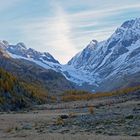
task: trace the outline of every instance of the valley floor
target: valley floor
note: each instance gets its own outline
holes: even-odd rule
[[[29,111],[18,112],[0,113],[0,140],[49,140],[94,140],[140,140],[140,93],[135,91],[135,93],[113,97],[100,98],[88,101],[77,101],[73,102],[61,103],[48,104],[34,107]]]

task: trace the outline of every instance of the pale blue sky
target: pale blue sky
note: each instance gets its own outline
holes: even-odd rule
[[[118,27],[126,20],[140,17],[140,0],[0,0],[0,15],[1,19],[0,24],[0,40],[6,40],[11,43],[15,44],[19,42],[24,42],[26,46],[36,49],[40,51],[45,51],[49,52],[57,59],[62,63],[66,63],[69,59],[84,48],[92,39],[96,39],[100,41],[107,39],[114,31]]]

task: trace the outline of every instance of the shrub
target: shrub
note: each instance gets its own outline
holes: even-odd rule
[[[58,117],[56,121],[56,125],[64,125],[64,120],[60,117]]]
[[[89,108],[89,113],[92,114],[94,113],[94,108],[95,107],[91,106]]]
[[[28,107],[34,103],[39,103],[37,104],[44,103],[47,101],[48,94],[46,90],[39,85],[31,83],[26,83],[20,79],[20,80],[14,76],[10,73],[6,71],[1,68],[0,69],[0,105],[5,104],[5,103],[9,104],[11,110],[21,109],[27,107]],[[6,107],[2,106],[2,109],[5,110],[5,108]],[[8,108],[7,109],[8,111]]]

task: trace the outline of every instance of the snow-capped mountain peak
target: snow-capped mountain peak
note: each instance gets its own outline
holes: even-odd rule
[[[14,46],[21,49],[25,49],[26,50],[27,49],[24,43],[22,42],[21,42],[16,45]]]
[[[42,61],[40,60],[45,61],[46,61],[54,63],[58,63],[58,64],[60,63],[56,60],[54,58],[52,55],[46,52],[40,52],[35,50],[31,48],[28,49],[24,44],[25,43],[19,43],[16,45],[9,45],[7,49],[9,53],[11,53],[15,55],[21,56],[27,58],[31,58],[35,60]]]
[[[8,42],[4,40],[5,41],[0,41],[0,48],[5,49],[8,47],[9,43]]]
[[[115,41],[119,40],[123,40],[125,37],[125,41],[126,39],[128,40],[132,39],[133,41],[134,37],[136,36],[140,36],[140,18],[138,18],[134,20],[130,20],[123,23],[120,28],[118,28],[115,32],[109,39],[109,40],[112,39],[117,40]],[[137,38],[137,37],[135,38],[136,40]]]
[[[20,42],[16,45],[12,45],[10,44],[6,41],[0,41],[0,48],[1,48],[6,51],[9,55],[10,56],[16,59],[24,59],[35,62],[37,64],[48,69],[52,69],[57,70],[57,67],[60,67],[60,64],[50,53],[46,52],[40,52],[35,50],[31,48],[27,48],[25,44]]]
[[[130,29],[128,28],[135,29],[139,29],[140,27],[140,18],[136,18],[135,20],[129,20],[123,23],[121,26],[122,27],[126,29]]]
[[[137,18],[137,19],[124,22],[112,35],[108,40],[102,42],[98,42],[92,41],[91,42],[82,52],[71,59],[68,63],[68,65],[75,68],[80,73],[84,73],[87,77],[86,81],[85,79],[85,84],[88,79],[95,79],[90,81],[92,81],[92,86],[97,90],[102,90],[101,86],[102,87],[107,90],[114,89],[112,88],[117,88],[122,85],[121,81],[120,83],[118,81],[120,77],[123,82],[124,74],[126,78],[131,76],[130,75],[135,73],[140,72],[140,68],[139,70],[140,64],[140,18]],[[107,87],[101,85],[103,85],[112,84],[108,82],[112,80],[113,82],[113,80],[118,82],[116,85],[111,86]]]
[[[88,44],[90,45],[86,45],[88,46],[84,49],[83,50],[83,51],[79,53],[68,62],[68,65],[72,65],[76,68],[79,68],[86,64],[86,63],[90,58],[90,57],[94,52],[95,51],[97,46],[98,46],[98,41],[97,40],[93,40]]]
[[[98,42],[97,40],[92,40],[88,46],[89,47],[96,47],[96,46]]]

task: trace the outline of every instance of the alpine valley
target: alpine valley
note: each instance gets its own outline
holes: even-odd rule
[[[28,48],[24,43],[19,43],[15,45],[11,44],[7,41],[0,41],[0,140],[71,140],[93,140],[140,140],[140,18],[137,19],[126,21],[106,40],[100,42],[94,39],[80,52],[75,55],[67,64],[63,65],[48,52],[40,52],[32,48]],[[41,37],[37,33],[38,38]]]
[[[54,89],[50,92],[56,93],[57,91],[71,89],[81,89],[91,91],[110,91],[122,88],[140,85],[140,18],[124,22],[107,40],[99,42],[97,40],[93,40],[89,43],[85,49],[77,54],[65,65],[61,65],[52,55],[47,52],[39,52],[31,48],[27,48],[23,43],[19,43],[16,45],[12,45],[5,41],[1,41],[0,44],[1,53],[0,60],[0,66],[9,72],[14,74],[28,82],[35,81],[39,81],[42,85],[44,87],[48,89]]]

